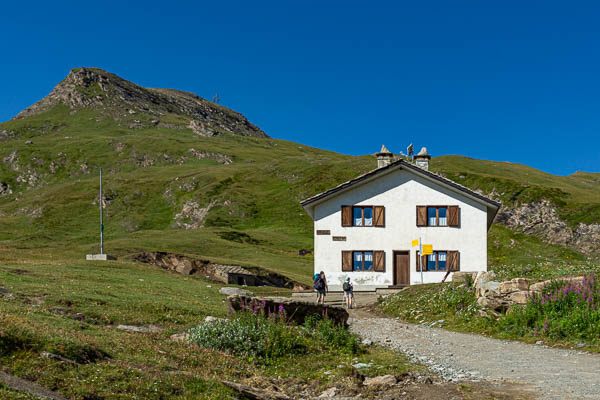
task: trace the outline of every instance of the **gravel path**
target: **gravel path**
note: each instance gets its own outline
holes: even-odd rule
[[[535,388],[540,398],[547,399],[600,399],[600,355],[586,353],[578,351],[548,348],[544,346],[497,340],[478,335],[458,333],[428,326],[407,324],[394,319],[380,318],[358,318],[350,318],[351,330],[363,337],[363,341],[370,340],[403,352],[413,360],[420,362],[450,381],[469,380],[477,381],[481,380],[492,381],[501,379],[528,384]]]

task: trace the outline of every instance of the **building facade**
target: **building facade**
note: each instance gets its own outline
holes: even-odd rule
[[[499,208],[499,204],[436,174],[403,160],[385,162],[385,156],[378,169],[304,201],[302,205],[314,221],[314,272],[325,271],[330,290],[339,290],[346,277],[350,276],[355,285],[355,290],[371,290],[415,284],[441,282],[448,272],[461,271],[487,271],[487,232]],[[413,246],[415,240],[420,240],[420,244],[432,245],[434,254],[421,256],[419,246]]]

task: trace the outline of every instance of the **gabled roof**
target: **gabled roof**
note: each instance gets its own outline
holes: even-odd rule
[[[398,169],[403,169],[416,174],[462,194],[486,206],[488,211],[488,230],[491,225],[501,205],[501,204],[469,189],[451,180],[432,172],[428,171],[402,159],[401,159],[384,167],[378,168],[339,185],[333,188],[302,201],[301,204],[312,218],[312,206],[328,198],[341,192],[345,192],[351,188],[367,182]]]

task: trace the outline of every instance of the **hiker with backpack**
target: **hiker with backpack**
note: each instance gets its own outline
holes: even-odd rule
[[[315,274],[314,279],[314,287],[317,292],[317,303],[325,304],[324,303],[325,296],[328,289],[325,274],[322,270],[319,274]]]
[[[347,308],[353,308],[353,285],[350,280],[350,277],[346,277],[346,279],[342,287],[344,292],[343,299],[344,297],[345,304]]]

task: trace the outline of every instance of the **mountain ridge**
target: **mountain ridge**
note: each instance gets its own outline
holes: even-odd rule
[[[202,98],[192,93],[168,88],[146,88],[124,79],[116,75],[98,68],[89,68],[83,67],[72,69],[69,73],[47,96],[18,113],[13,119],[21,119],[48,111],[59,104],[65,105],[75,112],[85,108],[97,109],[118,120],[123,119],[137,121],[132,126],[139,128],[146,124],[190,127],[195,133],[205,136],[215,136],[222,133],[236,134],[241,136],[268,137],[261,129],[247,120],[242,114]],[[179,117],[179,121],[173,121],[173,116]],[[140,114],[147,117],[140,119]],[[135,118],[127,118],[135,115]]]

